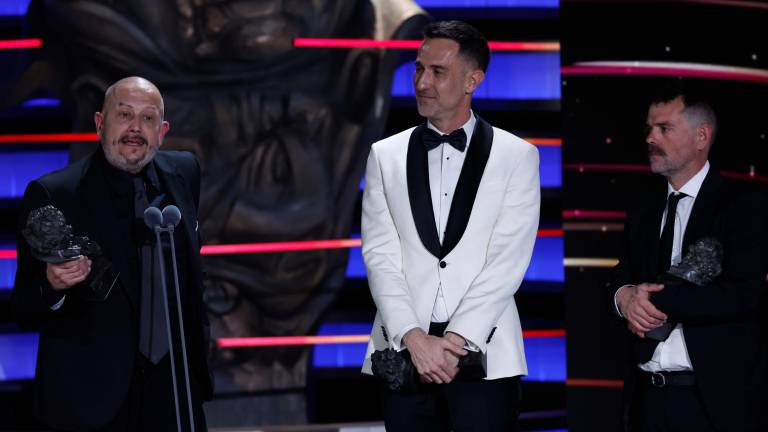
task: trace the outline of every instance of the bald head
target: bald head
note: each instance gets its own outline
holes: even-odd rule
[[[140,77],[128,77],[116,82],[107,89],[102,110],[93,116],[107,161],[116,168],[131,173],[138,173],[152,160],[162,143],[163,139],[169,128],[168,122],[164,120],[164,107],[162,98],[157,87],[149,81]]]
[[[159,90],[152,82],[144,78],[136,76],[132,76],[121,79],[108,87],[105,93],[103,106],[102,107],[102,112],[105,112],[112,101],[116,92],[120,89],[126,89],[130,91],[142,92],[146,93],[149,97],[156,97],[157,101],[157,106],[160,113],[161,119],[164,118],[164,103]]]

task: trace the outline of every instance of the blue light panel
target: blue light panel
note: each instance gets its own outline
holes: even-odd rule
[[[38,98],[36,99],[31,99],[26,101],[21,104],[24,107],[42,107],[61,106],[61,100],[52,98]]]
[[[475,92],[474,99],[507,100],[559,100],[561,96],[560,75],[560,56],[558,52],[526,53],[496,52],[492,56],[485,80]],[[398,67],[393,77],[392,92],[392,97],[414,97],[413,78],[416,66],[410,61]]]
[[[14,334],[0,334],[0,381],[23,380],[34,378],[36,362],[38,342],[38,333],[16,333]]]
[[[31,0],[0,0],[0,16],[11,16],[16,17],[25,16],[27,13],[30,1]]]
[[[65,167],[68,163],[68,150],[52,149],[50,150],[15,151],[11,152],[7,151],[0,152],[0,172],[2,172],[2,181],[0,181],[0,198],[17,198],[22,197],[27,184],[31,181],[49,172]]]
[[[542,188],[560,188],[562,185],[562,164],[561,159],[562,149],[558,146],[539,146],[538,148],[540,160],[540,180]]]
[[[530,264],[525,276],[525,280],[530,281],[559,282],[564,282],[564,271],[563,264],[564,254],[563,237],[543,237],[537,239]],[[350,251],[346,275],[349,278],[366,278],[364,262],[362,257],[361,248],[353,248]]]
[[[9,290],[13,287],[17,264],[16,259],[0,259],[0,291],[5,290]],[[15,245],[7,245],[3,244],[5,245],[0,245],[0,250],[11,250],[15,248]]]
[[[550,338],[535,338],[525,339],[524,344],[529,373],[523,380],[541,382],[564,382],[566,378],[565,337],[552,337]],[[313,350],[313,364],[315,368],[358,368],[362,366],[366,349],[366,344],[352,344],[316,345]],[[325,323],[319,328],[318,335],[333,335],[370,334],[372,323]]]

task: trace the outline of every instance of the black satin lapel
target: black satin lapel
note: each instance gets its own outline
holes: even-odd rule
[[[440,244],[434,217],[429,180],[428,162],[427,151],[421,141],[421,133],[427,124],[422,124],[414,129],[410,137],[407,153],[407,180],[409,200],[413,218],[420,238],[426,249],[436,257],[440,258]]]
[[[110,228],[117,223],[132,223],[132,215],[119,215],[115,210],[119,206],[112,204],[115,198],[108,188],[105,179],[106,174],[102,165],[105,161],[94,160],[100,156],[94,156],[88,168],[84,170],[78,193],[84,210],[82,216],[85,223],[93,233],[93,238],[100,246],[106,259],[110,261],[114,274],[118,276],[123,291],[134,308],[138,308],[138,286],[139,282],[136,278],[136,270],[130,268],[128,255],[132,251],[127,251],[123,242],[115,235],[116,231]]]
[[[712,169],[710,169],[700,189],[691,212],[683,239],[683,256],[690,244],[708,235],[711,231],[719,206],[720,189],[722,185],[722,178]]]
[[[181,175],[175,165],[167,161],[159,152],[154,163],[161,181],[165,186],[171,197],[171,201],[178,207],[182,215],[180,225],[184,231],[192,250],[199,249],[200,247],[195,229],[197,223],[196,216],[196,211],[193,198]]]
[[[460,240],[467,226],[480,183],[490,154],[493,140],[493,128],[477,115],[475,127],[452,201],[441,251],[441,258],[450,253]]]

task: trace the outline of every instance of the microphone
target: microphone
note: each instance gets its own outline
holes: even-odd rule
[[[160,210],[156,207],[148,207],[144,212],[144,219],[145,223],[150,229],[154,229],[157,226],[162,225],[163,221],[163,215]]]
[[[181,215],[180,211],[177,206],[171,205],[167,205],[162,211],[162,220],[164,225],[176,227],[179,223],[181,219]]]

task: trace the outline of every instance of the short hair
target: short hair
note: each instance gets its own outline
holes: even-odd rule
[[[712,136],[711,143],[714,141],[717,130],[717,120],[716,113],[707,99],[702,92],[683,79],[677,78],[664,84],[655,91],[651,99],[651,105],[666,104],[671,102],[679,98],[684,106],[683,112],[689,124],[696,127],[703,123],[709,124],[712,129]]]
[[[490,49],[487,41],[481,32],[474,27],[462,21],[450,20],[452,21],[439,21],[433,22],[427,25],[424,31],[424,38],[428,39],[441,38],[453,40],[459,44],[459,53],[474,63],[480,69],[486,73],[490,58]]]

